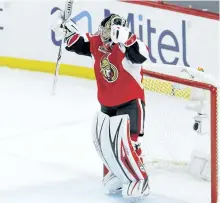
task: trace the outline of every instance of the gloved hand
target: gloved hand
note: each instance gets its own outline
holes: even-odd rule
[[[136,42],[137,38],[136,35],[131,33],[128,27],[126,27],[118,25],[112,25],[111,28],[111,40],[115,43],[120,43],[126,46],[127,47],[131,46],[132,45]]]
[[[63,22],[63,18],[64,14],[63,11],[59,10],[56,10],[51,16],[51,28],[55,33],[57,40],[63,39],[64,37],[64,42],[66,42],[68,46],[69,39],[70,40],[73,36],[77,36],[75,38],[79,37],[79,30],[77,26],[72,20],[68,20],[65,22]]]

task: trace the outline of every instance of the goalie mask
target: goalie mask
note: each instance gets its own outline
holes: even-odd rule
[[[116,14],[111,14],[111,15],[104,19],[101,23],[99,27],[99,33],[101,37],[101,39],[105,47],[108,47],[108,43],[109,45],[111,41],[111,26],[114,25],[127,26],[127,23],[125,19]]]

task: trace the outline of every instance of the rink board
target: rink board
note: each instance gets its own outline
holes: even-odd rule
[[[141,40],[147,45],[151,51],[148,57],[148,63],[167,64],[178,65],[195,68],[201,66],[207,73],[219,78],[218,61],[218,57],[219,53],[218,48],[218,27],[219,21],[170,11],[156,8],[115,1],[108,1],[100,3],[98,8],[92,1],[86,1],[86,7],[84,1],[78,1],[74,3],[74,7],[71,18],[72,20],[76,21],[82,34],[86,32],[95,33],[101,21],[105,17],[112,13],[117,13],[125,17],[128,21],[129,27],[137,36]],[[58,55],[60,41],[56,37],[50,27],[50,20],[52,11],[57,7],[62,9],[65,4],[61,1],[44,1],[43,6],[41,1],[30,0],[29,3],[20,1],[12,1],[7,4],[1,3],[3,10],[0,17],[0,24],[4,25],[4,30],[0,32],[0,56],[5,57],[11,57],[9,66],[14,64],[14,58],[55,63]],[[72,52],[63,51],[61,63],[83,67],[92,68],[93,61],[91,57],[80,56]],[[2,58],[0,58],[0,65],[6,65],[1,62]],[[16,67],[21,67],[19,62]],[[30,26],[26,30],[26,24]],[[16,30],[16,38],[13,31]],[[19,22],[26,22],[24,25]],[[30,66],[30,70],[35,68]],[[48,72],[48,67],[44,71]],[[166,20],[163,19],[166,15]]]
[[[52,62],[26,59],[7,57],[1,57],[0,55],[0,67],[3,66],[11,68],[21,69],[24,70],[35,71],[39,72],[52,73],[52,75],[55,71],[56,65],[56,63]],[[82,67],[84,66],[73,65],[65,64],[61,64],[59,74],[61,75],[78,77],[83,78],[91,79],[95,79],[94,72],[92,68]]]
[[[31,60],[15,58],[5,57],[0,57],[0,66],[3,66],[13,68],[18,68],[24,70],[34,71],[54,74],[56,66],[56,64],[52,62],[39,61],[35,60]],[[191,92],[190,88],[185,88],[180,90],[176,89],[173,89],[172,83],[164,81],[156,80],[149,78],[145,78],[143,81],[143,85],[147,91],[148,90],[155,92],[162,93],[167,95],[171,95],[173,94],[178,97],[181,97],[188,100],[190,96],[190,92]],[[92,68],[89,68],[80,66],[64,64],[61,64],[60,67],[59,75],[70,76],[72,76],[82,78],[90,79],[94,80],[95,78],[94,72]]]

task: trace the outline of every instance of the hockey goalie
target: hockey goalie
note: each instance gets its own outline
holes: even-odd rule
[[[146,45],[138,39],[136,35],[129,30],[125,19],[119,15],[113,14],[102,20],[96,34],[88,33],[84,35],[80,32],[76,24],[70,20],[62,24],[63,12],[58,9],[52,14],[52,28],[55,33],[57,38],[64,35],[65,46],[67,51],[94,58],[94,70],[97,84],[98,94],[98,100],[101,107],[94,120],[93,135],[93,140],[95,147],[105,166],[103,181],[103,185],[109,194],[121,192],[124,198],[142,197],[148,194],[149,190],[148,181],[148,176],[143,162],[141,139],[144,135],[145,101],[144,90],[142,86],[142,64],[146,61],[148,54],[148,50]]]

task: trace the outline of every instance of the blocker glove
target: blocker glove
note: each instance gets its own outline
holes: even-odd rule
[[[129,47],[134,44],[137,40],[137,38],[135,34],[131,33],[128,27],[126,27],[118,25],[112,25],[111,28],[111,40],[115,43],[120,43],[127,47]]]

